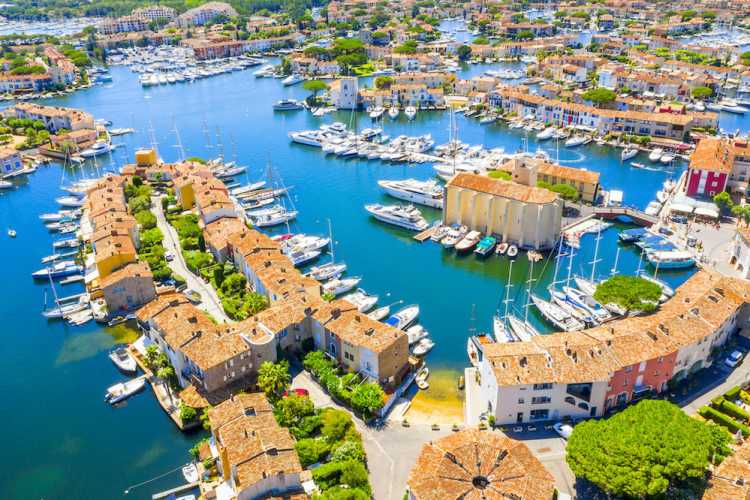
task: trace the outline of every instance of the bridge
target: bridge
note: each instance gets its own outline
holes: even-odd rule
[[[644,226],[650,226],[658,222],[658,217],[648,214],[638,209],[631,207],[594,207],[594,213],[598,216],[605,219],[613,219],[622,216],[628,216],[637,224]]]

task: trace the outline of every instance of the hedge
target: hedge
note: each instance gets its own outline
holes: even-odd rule
[[[729,401],[725,400],[721,405],[719,410],[728,415],[737,419],[745,421],[750,420],[750,414],[742,408],[735,404]]]
[[[730,417],[714,409],[706,406],[700,408],[698,413],[703,417],[727,428],[733,433],[736,433],[739,429],[745,437],[750,436],[750,427],[744,425],[736,421]]]
[[[750,404],[750,394],[743,390],[740,393],[740,398],[746,403]]]
[[[735,386],[729,390],[725,393],[725,398],[731,401],[735,400],[739,397],[741,389],[740,386]]]

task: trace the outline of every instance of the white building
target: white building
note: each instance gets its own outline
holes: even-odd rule
[[[0,172],[4,175],[23,169],[23,164],[19,152],[13,148],[3,147],[5,148],[0,148]]]
[[[142,19],[148,22],[163,20],[170,20],[174,19],[176,14],[174,9],[170,7],[162,5],[154,5],[135,9],[131,13],[131,15]]]
[[[237,11],[229,4],[222,2],[210,2],[185,12],[177,17],[177,24],[182,28],[186,28],[190,26],[201,26],[210,22],[219,16],[234,17],[238,15]]]
[[[356,77],[345,77],[333,82],[330,87],[330,99],[333,105],[338,109],[356,109],[358,106],[358,95],[359,91],[358,86],[358,81]]]
[[[731,252],[730,263],[733,264],[740,277],[744,279],[750,279],[750,228],[738,226],[735,233]]]

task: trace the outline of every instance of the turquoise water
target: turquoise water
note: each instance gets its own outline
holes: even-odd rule
[[[126,144],[114,154],[113,166],[131,159],[134,150],[151,142],[148,130],[151,123],[161,156],[170,162],[179,156],[173,129],[176,123],[187,156],[217,156],[217,127],[227,156],[249,166],[248,179],[262,179],[269,161],[291,189],[290,200],[301,213],[292,230],[326,234],[328,219],[332,220],[337,260],[348,262],[350,275],[363,275],[362,288],[380,296],[380,304],[402,301],[421,304],[421,320],[438,344],[428,358],[434,367],[457,369],[466,364],[465,342],[474,304],[477,330],[488,330],[506,281],[508,261],[501,258],[458,257],[429,242],[419,245],[408,233],[370,220],[363,208],[365,203],[390,201],[377,189],[377,180],[413,177],[424,179],[432,177],[431,165],[399,166],[364,160],[342,160],[324,156],[319,149],[290,144],[287,132],[317,126],[322,122],[358,120],[360,129],[371,124],[364,114],[338,113],[319,120],[304,112],[273,113],[270,103],[283,97],[303,98],[307,93],[299,86],[285,89],[276,79],[255,79],[249,71],[218,76],[191,84],[179,84],[144,90],[126,68],[113,68],[113,83],[46,103],[81,108],[114,122],[114,127],[135,127],[138,133],[114,141]],[[0,363],[4,376],[0,386],[11,404],[6,404],[6,448],[0,469],[0,498],[116,498],[130,485],[169,471],[188,460],[187,451],[201,435],[185,436],[178,432],[148,391],[130,400],[125,407],[114,409],[102,402],[105,388],[121,378],[107,357],[107,351],[122,335],[92,324],[76,328],[45,320],[39,315],[46,285],[32,282],[29,273],[40,267],[39,259],[51,252],[51,238],[38,219],[38,213],[57,210],[53,198],[59,195],[61,166],[44,166],[13,190],[0,193],[0,250],[5,264],[5,285],[0,291],[0,312],[5,320],[5,348]],[[603,187],[625,189],[625,202],[644,207],[671,172],[640,170],[621,165],[617,154],[595,145],[574,150],[560,149],[561,163],[601,171]],[[499,125],[487,127],[459,116],[459,134],[465,142],[514,151],[521,146],[523,135]],[[420,113],[416,120],[384,121],[388,135],[431,133],[439,143],[448,139],[448,116],[442,113]],[[600,246],[600,273],[607,273],[613,264],[617,243],[616,230],[605,231]],[[523,306],[523,283],[528,275],[527,259],[521,256],[513,268],[515,308]],[[587,273],[593,254],[593,236],[586,236],[572,271]],[[138,499],[181,482],[178,473],[129,494]],[[638,253],[626,247],[620,257],[619,272],[633,272],[638,264]],[[541,287],[551,280],[553,265],[536,264],[535,275]],[[680,284],[690,273],[681,272],[664,275],[671,284]],[[13,241],[4,233],[11,226],[19,232]],[[542,322],[531,310],[531,321],[543,328]],[[66,295],[77,292],[72,286],[60,289]],[[440,217],[434,210],[427,217]]]

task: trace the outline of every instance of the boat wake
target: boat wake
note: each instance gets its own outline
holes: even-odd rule
[[[569,159],[564,159],[560,158],[559,161],[560,164],[571,163],[580,163],[586,160],[586,155],[580,152],[574,151],[569,151],[577,157]],[[550,150],[549,153],[551,158],[554,158],[556,153],[554,150]]]

